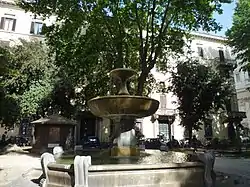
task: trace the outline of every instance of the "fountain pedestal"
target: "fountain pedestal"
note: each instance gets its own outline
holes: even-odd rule
[[[133,129],[134,125],[134,120],[133,118],[129,119],[123,118],[117,118],[112,121],[115,123],[115,131],[113,135],[114,139],[113,144],[114,145],[111,149],[111,156],[138,156],[139,154],[139,150],[137,145],[137,141],[135,133],[135,130]]]
[[[113,143],[114,145],[111,149],[111,156],[139,156],[139,150],[136,139],[134,127],[135,123],[134,122],[136,118],[140,118],[149,116],[155,113],[159,106],[159,101],[148,97],[140,96],[134,96],[129,94],[127,87],[127,80],[137,73],[133,70],[124,68],[120,68],[111,71],[110,74],[113,78],[119,82],[120,87],[118,91],[118,95],[105,96],[99,97],[94,98],[88,101],[88,105],[90,110],[94,115],[105,118],[111,119],[114,123],[115,130],[112,135]]]

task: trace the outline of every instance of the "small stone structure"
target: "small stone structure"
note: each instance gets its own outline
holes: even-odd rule
[[[48,171],[48,164],[51,163],[55,163],[55,159],[53,155],[49,153],[45,152],[47,153],[43,153],[41,156],[41,164],[43,173],[43,177],[45,177],[45,181],[44,179],[41,179],[40,184],[42,187],[46,187],[47,186],[45,185],[49,183],[48,178],[49,180]]]
[[[156,164],[149,165],[131,164],[103,165],[91,165],[91,156],[76,156],[73,165],[56,164],[53,160],[53,155],[46,152],[43,156],[43,160],[51,160],[52,162],[48,164],[46,162],[42,162],[46,179],[44,186],[47,187],[86,187],[124,187],[122,186],[131,187],[137,186],[154,187],[162,186],[167,187],[205,187],[204,178],[204,164],[195,162],[178,163]]]
[[[61,158],[61,157],[64,152],[62,147],[61,146],[57,146],[53,148],[53,154],[55,159]]]
[[[213,176],[214,172],[213,171],[215,160],[215,156],[214,152],[210,151],[206,151],[208,152],[200,153],[196,153],[197,156],[199,160],[203,162],[205,167],[205,171],[204,176],[205,187],[215,187],[215,176]]]
[[[88,187],[88,173],[89,167],[91,164],[91,157],[89,156],[76,156],[74,162],[74,169],[75,183],[75,187]]]
[[[48,117],[44,118],[31,122],[31,123],[35,125],[33,131],[34,142],[32,146],[33,152],[40,152],[41,150],[45,150],[52,149],[57,146],[61,146],[65,147],[69,149],[71,145],[73,149],[72,140],[74,135],[75,125],[77,124],[76,122],[63,117],[59,115],[53,115]]]

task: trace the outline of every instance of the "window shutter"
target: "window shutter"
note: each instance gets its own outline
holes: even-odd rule
[[[31,34],[34,34],[34,22],[31,22],[31,26],[30,31]]]
[[[13,19],[12,31],[15,31],[16,25],[16,19]]]
[[[1,18],[0,29],[4,29],[4,24],[5,18],[3,17]]]

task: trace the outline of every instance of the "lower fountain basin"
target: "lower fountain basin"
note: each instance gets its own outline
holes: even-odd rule
[[[116,95],[112,96],[108,96],[98,97],[92,99],[88,101],[88,105],[90,109],[91,112],[96,116],[102,117],[111,118],[122,116],[134,117],[139,118],[150,116],[156,112],[159,106],[159,101],[156,100],[151,98],[142,96],[122,95]]]
[[[93,165],[92,165],[82,173],[78,170],[83,164],[76,165],[75,160],[73,165],[53,163],[49,163],[46,168],[47,177],[46,182],[46,187],[69,187],[74,186],[80,177],[84,181],[88,177],[88,186],[91,187],[136,187],[134,186],[157,187],[161,186],[168,187],[204,187],[204,166],[202,163],[194,162],[185,162],[185,154],[181,153],[167,152],[161,153],[163,152],[155,151],[150,151],[151,155],[137,158],[144,160],[145,161],[133,161],[132,158],[120,158],[115,162],[107,163],[103,165],[95,165],[95,163],[91,161]],[[123,164],[117,164],[120,159]],[[178,163],[171,163],[174,159]],[[175,158],[180,156],[180,160]],[[163,158],[167,162],[162,162]],[[88,175],[84,178],[84,174]],[[93,158],[93,160],[99,161]],[[71,163],[73,163],[73,158]]]

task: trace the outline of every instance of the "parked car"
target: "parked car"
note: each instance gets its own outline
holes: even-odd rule
[[[159,138],[148,138],[150,139],[146,139],[145,144],[145,148],[148,149],[160,149],[161,144],[162,144]]]
[[[88,136],[84,138],[83,138],[81,142],[81,144],[84,150],[85,149],[94,148],[98,148],[100,149],[101,147],[99,138],[95,136]]]
[[[26,137],[18,136],[16,137],[15,138],[15,143],[19,146],[30,146],[31,144],[30,139]]]

